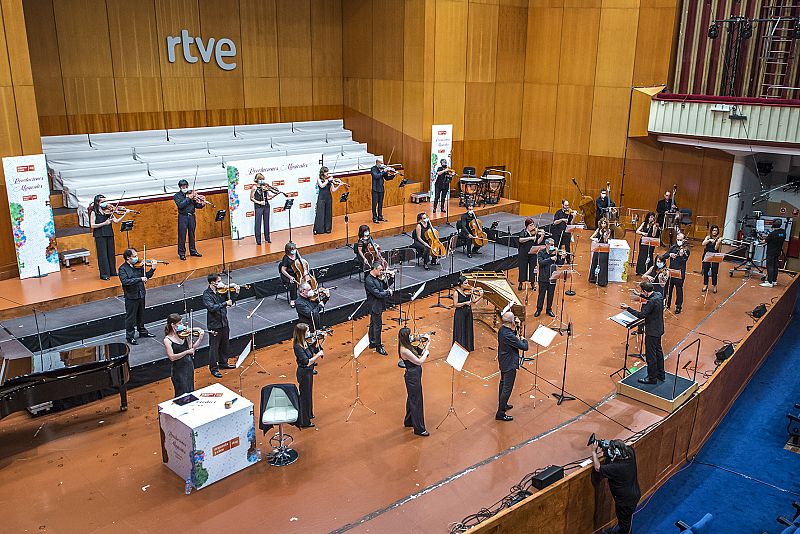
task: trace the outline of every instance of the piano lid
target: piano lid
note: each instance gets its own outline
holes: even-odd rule
[[[49,350],[42,353],[32,353],[16,340],[0,344],[0,357],[2,357],[2,366],[0,366],[0,385],[13,378],[24,375],[41,373],[61,369],[66,369],[92,363],[105,362],[125,356],[129,353],[129,346],[124,343],[112,343],[77,347],[66,350]]]
[[[484,297],[495,306],[498,312],[504,310],[510,303],[512,313],[523,321],[525,320],[525,310],[524,306],[503,272],[485,271],[476,271],[478,272],[464,273],[464,277],[471,281],[476,285],[484,290]]]

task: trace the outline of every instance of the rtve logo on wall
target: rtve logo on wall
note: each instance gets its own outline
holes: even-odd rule
[[[181,46],[184,60],[189,63],[196,63],[200,57],[204,63],[210,63],[213,53],[216,64],[223,70],[229,71],[235,69],[238,63],[234,62],[226,62],[224,58],[234,58],[237,53],[236,44],[230,39],[226,38],[216,39],[212,37],[205,43],[201,37],[191,37],[187,29],[182,29],[179,36],[167,36],[167,49],[168,61],[175,64],[176,58],[176,47]],[[193,45],[196,46],[199,58],[194,54]]]

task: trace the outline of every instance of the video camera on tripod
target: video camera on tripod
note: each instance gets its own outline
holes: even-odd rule
[[[625,446],[624,442],[617,440],[608,440],[602,439],[598,440],[595,433],[592,433],[587,443],[587,446],[596,445],[603,450],[605,456],[609,458],[609,461],[613,462],[619,459],[627,459],[628,456],[625,450]]]

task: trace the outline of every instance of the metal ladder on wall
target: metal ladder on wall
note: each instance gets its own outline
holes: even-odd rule
[[[789,74],[796,52],[792,35],[796,13],[800,8],[800,0],[775,0],[762,6],[762,17],[772,19],[768,24],[768,28],[763,38],[761,59],[760,78],[760,97],[765,98],[792,98],[792,91],[800,91],[800,88],[785,87],[785,81]]]

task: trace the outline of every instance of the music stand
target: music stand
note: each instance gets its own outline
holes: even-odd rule
[[[283,210],[288,212],[288,221],[289,241],[292,241],[292,234],[291,213],[291,209],[294,202],[294,198],[288,198],[285,202]]]
[[[567,225],[567,229],[566,231],[575,236],[575,252],[570,252],[574,262],[575,255],[577,254],[577,250],[580,236],[579,234],[572,234],[572,230],[582,229],[584,225]],[[570,296],[577,295],[573,288],[573,278],[575,277],[570,277],[570,288],[565,291],[565,295]]]
[[[626,373],[631,374],[627,367],[630,346],[629,342],[631,329],[639,326],[644,322],[644,318],[639,318],[626,310],[608,319],[626,328],[626,340],[623,366],[609,376],[621,375],[621,379],[625,379]]]
[[[557,405],[561,405],[563,401],[577,400],[573,397],[565,394],[565,384],[569,347],[570,339],[572,336],[572,324],[571,321],[567,324],[566,332],[567,336],[565,350],[562,380],[560,393],[553,393],[552,396],[557,399]]]
[[[641,241],[641,246],[649,246],[653,248],[653,256],[655,253],[655,249],[661,245],[661,241],[659,237],[642,236]],[[646,267],[649,268],[651,262],[651,258],[648,252],[648,259],[646,263]],[[640,255],[642,252],[640,246],[639,253]]]
[[[467,427],[460,418],[455,409],[454,404],[454,390],[455,374],[456,370],[461,372],[468,356],[469,352],[465,349],[457,342],[454,342],[447,357],[446,361],[451,367],[451,396],[450,405],[447,413],[443,420],[434,428],[438,429],[442,425],[451,414],[460,422],[465,431]]]
[[[249,355],[251,352],[253,356],[251,363],[240,372],[239,379],[239,393],[242,394],[243,388],[243,375],[254,365],[258,366],[263,372],[269,375],[270,373],[258,362],[255,344],[255,338],[254,317],[257,311],[263,303],[265,299],[263,297],[246,318],[251,320],[251,343],[246,346],[245,347],[237,360],[236,367],[240,367]]]
[[[590,247],[591,253],[591,257],[594,258],[595,254],[604,253],[610,253],[610,243],[603,243],[593,240]],[[594,272],[589,274],[594,276],[595,280],[594,281],[596,288],[599,288],[600,259],[597,255],[597,263],[594,269]]]
[[[398,188],[401,190],[400,193],[403,201],[402,206],[402,218],[401,235],[405,235],[411,237],[405,229],[406,221],[406,196],[402,190],[409,182],[407,178],[403,177],[398,184]]]
[[[223,222],[225,218],[226,214],[226,210],[216,210],[215,217],[215,222],[220,222],[220,237],[222,261],[222,273],[227,273],[228,271],[226,265],[225,255],[224,238],[224,231]]]
[[[563,281],[562,287],[559,317],[551,321],[550,325],[557,321],[560,325],[556,329],[560,335],[563,335],[563,327],[568,324],[563,322],[563,316],[565,296],[566,279],[567,275],[571,276],[578,272],[571,268],[575,265],[573,264],[567,264],[564,269],[557,268],[551,275],[549,279],[549,283],[558,283],[559,279]]]
[[[369,339],[368,334],[365,334],[359,342],[354,347],[353,357],[352,359],[354,363],[356,379],[355,386],[355,398],[345,422],[349,422],[350,419],[356,407],[360,405],[376,415],[376,412],[367,406],[360,397],[360,366],[359,355],[365,350],[369,344]],[[351,317],[351,322],[354,313]]]
[[[135,221],[131,220],[126,220],[121,222],[120,231],[125,233],[127,241],[127,248],[129,249],[131,248],[130,243],[129,232],[133,230]]]
[[[534,382],[529,389],[519,394],[521,396],[532,391],[539,391],[544,393],[538,386],[538,372],[539,350],[540,346],[546,348],[550,346],[556,335],[557,331],[551,329],[543,325],[539,325],[534,333],[530,338],[536,346],[536,356],[533,358],[521,358],[520,368],[531,374],[531,371],[524,367],[524,363],[532,359],[535,363],[535,368],[532,373],[534,377]]]
[[[348,191],[341,194],[339,202],[345,204],[345,212],[344,219],[346,231],[346,241],[344,245],[339,248],[350,248],[351,244],[349,241],[349,191]],[[291,242],[291,236],[290,239]]]

